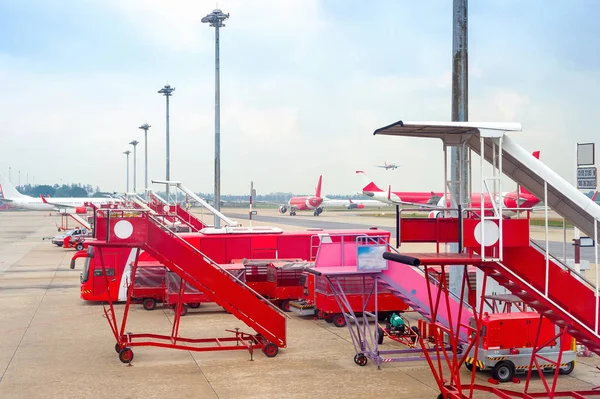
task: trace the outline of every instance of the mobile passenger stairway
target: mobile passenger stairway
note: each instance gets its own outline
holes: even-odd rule
[[[109,305],[104,311],[116,340],[115,350],[119,353],[120,360],[125,363],[131,362],[133,355],[132,346],[155,346],[196,351],[236,350],[247,349],[252,354],[254,349],[262,349],[266,356],[271,357],[277,355],[279,348],[286,348],[286,320],[288,316],[237,278],[215,263],[173,231],[160,215],[150,209],[96,209],[95,214],[96,225],[95,232],[95,240],[89,244],[98,248],[100,261],[105,277],[103,249],[109,247],[129,247],[138,249],[132,270],[136,269],[140,250],[143,250],[196,289],[202,292],[212,301],[221,306],[256,332],[246,333],[239,330],[226,330],[232,334],[226,337],[212,338],[186,338],[179,336],[180,302],[176,311],[171,335],[164,335],[145,333],[137,334],[126,332],[127,319],[135,277],[133,270],[122,321],[119,325],[113,302],[109,300]]]
[[[436,343],[437,357],[424,352],[441,393],[438,398],[472,398],[476,391],[486,391],[503,398],[572,397],[600,396],[600,389],[558,391],[558,376],[562,367],[560,353],[557,360],[544,359],[541,348],[558,344],[565,332],[600,356],[600,303],[598,270],[592,283],[529,240],[529,218],[519,217],[529,209],[506,209],[502,192],[502,173],[536,196],[545,204],[546,229],[549,207],[594,239],[596,264],[598,260],[597,242],[600,207],[507,136],[506,132],[521,131],[520,124],[411,122],[400,121],[375,131],[374,135],[383,135],[442,139],[444,148],[444,164],[447,164],[447,147],[456,146],[465,151],[476,153],[481,155],[481,206],[471,209],[463,197],[458,201],[449,197],[452,185],[461,183],[447,178],[446,197],[444,213],[454,217],[427,219],[401,219],[398,228],[399,243],[424,242],[441,244],[458,243],[459,253],[403,253],[405,260],[386,254],[387,259],[398,260],[402,263],[386,263],[387,270],[378,271],[392,282],[402,285],[402,271],[411,266],[404,263],[425,265],[426,302],[431,311],[429,320],[418,323],[421,334],[419,342],[426,349],[424,336],[430,337]],[[478,364],[478,346],[484,331],[482,327],[487,277],[492,278],[525,304],[540,313],[540,324],[545,318],[557,326],[558,334],[548,339],[536,335],[524,385],[507,388],[475,383],[476,367],[472,367],[472,372],[468,381],[461,381],[460,368],[468,357],[471,364]],[[431,266],[441,267],[440,281],[446,281],[445,275],[451,267],[464,267],[461,292],[469,285],[466,270],[468,265],[477,266],[484,274],[481,300],[467,322],[463,294],[457,307],[453,305],[448,287],[429,278]],[[534,390],[530,383],[533,372],[539,374],[541,383]],[[554,370],[550,379],[543,375],[542,368]],[[486,176],[489,166],[484,167],[484,160],[491,164],[491,176]],[[493,199],[487,208],[483,200],[486,196]],[[470,165],[460,165],[470,175]],[[511,218],[504,217],[509,211],[517,215]],[[465,331],[468,331],[468,341],[464,343]],[[548,234],[546,230],[546,248],[548,248]]]

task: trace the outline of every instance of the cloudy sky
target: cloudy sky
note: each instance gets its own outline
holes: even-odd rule
[[[217,6],[232,15],[221,35],[222,75],[222,193],[246,193],[251,179],[260,192],[281,191],[312,192],[320,173],[324,175],[324,193],[350,193],[362,188],[353,171],[363,169],[383,186],[391,183],[394,190],[441,190],[443,175],[440,142],[371,136],[374,129],[399,120],[450,120],[452,0],[407,1],[309,0],[220,0]],[[0,3],[0,77],[4,89],[0,101],[0,174],[7,175],[10,166],[14,183],[19,169],[22,183],[35,175],[36,183],[79,182],[98,185],[105,190],[124,190],[127,142],[136,139],[143,142],[143,132],[136,128],[145,121],[152,125],[149,135],[149,178],[165,178],[165,99],[156,92],[167,83],[177,88],[171,101],[171,176],[197,191],[212,192],[214,144],[214,31],[199,20],[216,6],[216,2],[193,0],[5,0]],[[521,121],[525,131],[511,135],[528,150],[541,149],[543,160],[563,176],[571,178],[575,142],[598,138],[597,115],[600,96],[599,3],[593,0],[488,0],[471,2],[469,14],[470,121]],[[373,167],[386,161],[402,164],[401,169],[386,172]],[[138,146],[138,188],[143,182],[143,146]]]

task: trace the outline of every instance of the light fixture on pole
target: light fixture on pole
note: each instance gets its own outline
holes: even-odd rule
[[[224,14],[220,9],[216,9],[212,12],[200,20],[204,23],[209,23],[211,27],[215,27],[215,162],[214,171],[215,175],[214,188],[215,206],[216,210],[220,210],[220,64],[219,41],[219,28],[225,26],[223,22],[229,18],[229,14]],[[215,220],[214,225],[216,228],[220,227],[220,221],[219,217],[215,215]]]
[[[128,144],[133,145],[134,151],[133,150],[134,157],[134,161],[133,180],[133,192],[136,193],[136,185],[137,165],[137,153],[136,148],[139,143],[137,140],[133,140]]]
[[[148,192],[147,194],[148,186],[148,152],[147,133],[148,131],[151,126],[146,123],[145,123],[137,128],[144,130],[145,146],[145,170],[144,189],[145,197],[147,200]]]
[[[131,152],[132,151],[128,150],[122,153],[127,156],[127,168],[126,177],[127,181],[126,186],[126,193],[129,193],[129,156]]]
[[[163,88],[158,91],[159,94],[163,94],[166,98],[166,180],[170,182],[170,150],[169,127],[169,98],[172,94],[175,88],[169,85],[165,85]],[[169,201],[169,184],[166,184],[166,193],[167,201]]]

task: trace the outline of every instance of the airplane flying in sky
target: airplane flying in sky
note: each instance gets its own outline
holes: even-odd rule
[[[12,208],[28,210],[51,211],[61,208],[74,208],[78,212],[85,212],[85,207],[84,203],[88,202],[98,206],[114,202],[114,198],[36,198],[19,193],[13,185],[6,179],[0,175],[0,201]]]
[[[388,163],[384,161],[384,165],[376,165],[376,167],[385,168],[385,170],[390,170],[390,169],[394,170],[400,167],[400,165],[396,165],[395,163],[387,164]]]
[[[419,207],[428,208],[444,207],[443,193],[439,192],[392,192],[390,185],[387,192],[381,189],[373,182],[368,178],[364,171],[356,171],[356,173],[362,175],[366,184],[361,191],[366,195],[376,199],[394,204],[410,205]],[[503,208],[506,208],[503,212],[504,216],[513,216],[517,214],[516,208],[531,209],[540,203],[539,199],[522,187],[517,191],[502,193]],[[481,208],[481,193],[473,193],[471,196],[471,207],[476,208]],[[484,194],[483,199],[484,208],[488,209],[492,209],[492,201],[489,194]],[[435,217],[440,215],[441,211],[432,211],[429,217]],[[535,151],[532,155],[539,159],[540,151]],[[447,206],[451,206],[448,202]]]

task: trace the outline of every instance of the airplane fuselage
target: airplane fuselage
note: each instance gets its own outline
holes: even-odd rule
[[[323,202],[323,198],[314,196],[308,196],[306,197],[293,197],[289,200],[288,204],[291,209],[301,210],[315,210],[320,207]]]

